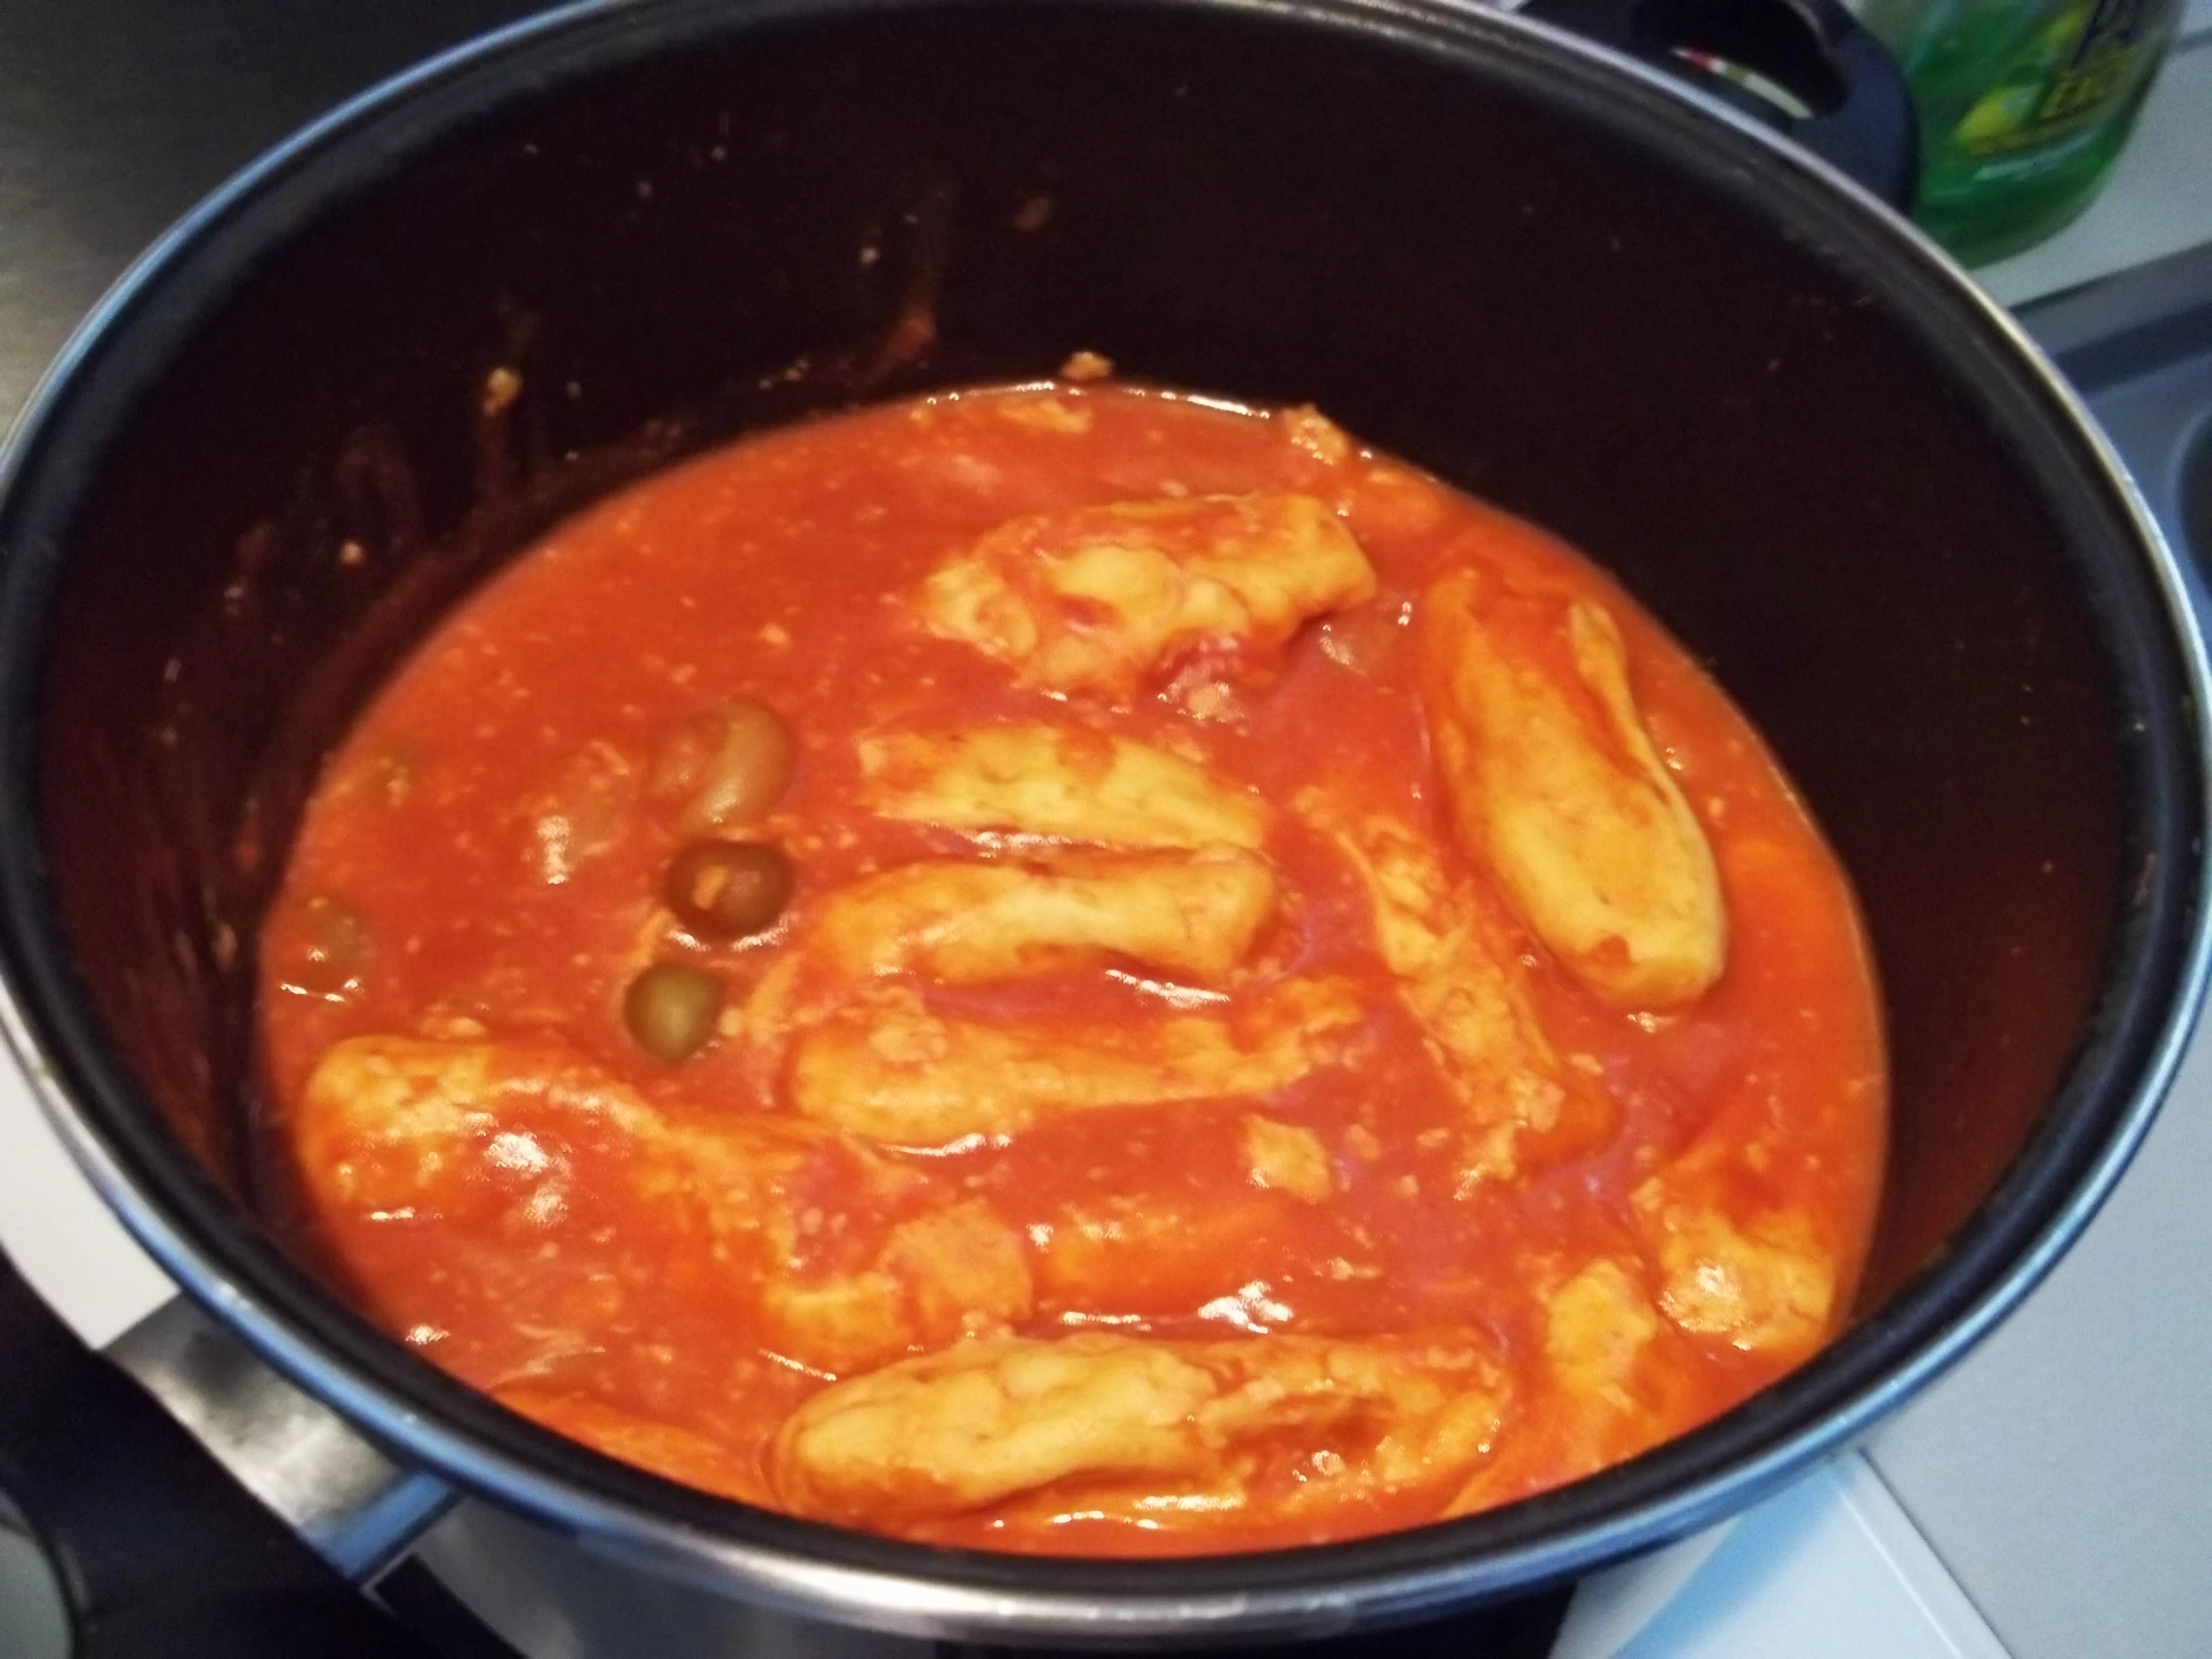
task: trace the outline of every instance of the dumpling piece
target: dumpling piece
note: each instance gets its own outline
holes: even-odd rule
[[[967,832],[1009,832],[1123,848],[1200,848],[1211,844],[1257,850],[1267,833],[1269,810],[1253,792],[1215,777],[1202,767],[1151,745],[1072,727],[1009,722],[933,733],[884,733],[860,738],[861,802],[879,816]]]
[[[1016,1026],[932,1010],[911,994],[853,1002],[804,1034],[796,1046],[790,1077],[790,1100],[802,1115],[865,1139],[907,1147],[941,1146],[970,1135],[1000,1136],[1016,1133],[1043,1119],[1072,1112],[1262,1095],[1291,1083],[1338,1057],[1364,1016],[1356,992],[1338,980],[1290,980],[1237,1012],[1148,1015],[1110,1024]]]
[[[777,1437],[772,1457],[779,1494],[799,1512],[871,1521],[964,1510],[1079,1472],[1168,1476],[1202,1470],[1208,1458],[1192,1419],[1219,1391],[1214,1375],[1163,1345],[1081,1335],[1056,1344],[1016,1339],[968,1345],[885,1369],[818,1394],[792,1416]]]
[[[1583,984],[1615,1007],[1657,1008],[1690,1002],[1716,982],[1726,963],[1727,927],[1717,868],[1702,828],[1651,743],[1630,689],[1626,646],[1612,617],[1595,603],[1518,596],[1470,569],[1435,582],[1421,600],[1418,623],[1422,689],[1435,750],[1458,832],[1486,863],[1526,924]],[[1546,660],[1563,657],[1564,675]]]
[[[1513,1179],[1531,1164],[1574,1154],[1597,1144],[1610,1133],[1617,1115],[1609,1098],[1590,1080],[1566,1066],[1548,1040],[1505,945],[1487,939],[1471,899],[1451,882],[1433,841],[1396,814],[1362,807],[1328,788],[1310,785],[1293,802],[1298,815],[1333,840],[1355,868],[1369,896],[1378,948],[1457,1103],[1462,1124],[1460,1168],[1471,1179]]]
[[[1244,1118],[1241,1128],[1242,1150],[1251,1181],[1259,1187],[1284,1192],[1311,1205],[1326,1202],[1336,1191],[1335,1173],[1328,1151],[1313,1130],[1255,1113]]]
[[[771,1477],[781,1501],[797,1512],[875,1526],[962,1513],[1046,1488],[1080,1486],[1086,1507],[1144,1509],[1172,1525],[1177,1505],[1143,1501],[1177,1493],[1202,1494],[1214,1509],[1250,1505],[1270,1469],[1301,1472],[1274,1501],[1288,1508],[1456,1477],[1486,1454],[1506,1403],[1506,1383],[1485,1347],[1473,1338],[1335,1340],[1281,1336],[1194,1344],[1085,1333],[1056,1340],[1003,1339],[962,1345],[836,1384],[810,1399],[787,1421],[770,1450]]]
[[[432,1210],[468,1202],[487,1180],[486,1170],[525,1176],[555,1170],[556,1146],[564,1154],[606,1147],[661,1165],[712,1157],[740,1179],[730,1201],[744,1207],[810,1156],[822,1140],[812,1129],[795,1135],[765,1123],[733,1124],[730,1138],[698,1144],[635,1093],[579,1057],[558,1048],[378,1035],[343,1039],[324,1052],[304,1085],[289,1126],[301,1176],[313,1197],[333,1207],[365,1211]]]
[[[761,1286],[762,1317],[767,1331],[795,1357],[833,1372],[847,1372],[912,1348],[935,1346],[956,1338],[1003,1330],[1031,1311],[1033,1292],[1028,1256],[1016,1234],[980,1199],[928,1208],[893,1227],[864,1270],[807,1276],[773,1272]]]
[[[1032,1233],[1039,1312],[1076,1311],[1118,1317],[1181,1319],[1280,1270],[1283,1237],[1295,1230],[1304,1201],[1258,1183],[1226,1196],[1137,1187],[1068,1201]]]
[[[1280,896],[1275,867],[1256,851],[1269,823],[1257,797],[1172,754],[1142,744],[1044,725],[995,725],[937,734],[876,734],[860,740],[864,802],[885,815],[984,832],[1010,830],[1051,840],[1018,856],[923,860],[874,874],[825,896],[801,922],[801,937],[754,987],[741,1018],[756,1085],[778,1088],[795,1034],[859,997],[876,1010],[846,1009],[840,1023],[808,1037],[793,1092],[877,1080],[870,1092],[906,1093],[895,1079],[921,1040],[990,1062],[1033,1062],[1016,1091],[1030,1094],[1068,1045],[995,1038],[987,1028],[953,1028],[899,1012],[906,1004],[869,992],[871,982],[902,973],[945,986],[1003,981],[1129,958],[1159,973],[1201,984],[1222,983],[1246,960]],[[1132,1072],[1112,1059],[1139,1044],[1103,1037],[1116,1091],[1130,1088]],[[863,1101],[839,1108],[838,1121],[872,1123],[858,1132],[891,1140]],[[1204,1029],[1172,1025],[1164,1033],[1199,1063],[1222,1069],[1189,1045]],[[1138,1098],[1191,1098],[1187,1092],[1146,1084]],[[998,1109],[984,1104],[979,1121],[999,1121]]]
[[[452,1264],[448,1294],[509,1301],[539,1317],[575,1287],[586,1287],[599,1324],[618,1323],[621,1304],[687,1282],[716,1317],[751,1318],[779,1353],[837,1373],[1018,1321],[1032,1305],[1027,1254],[1018,1236],[979,1201],[930,1202],[925,1181],[811,1123],[753,1115],[678,1122],[584,1060],[553,1048],[364,1035],[334,1044],[307,1079],[292,1125],[302,1188],[326,1225],[398,1217],[415,1231],[450,1223],[455,1240],[521,1236],[558,1249],[491,1252],[491,1274],[472,1279],[466,1263]],[[842,1272],[806,1272],[804,1212],[841,1184],[893,1219],[870,1257]],[[592,1206],[598,1192],[628,1192],[619,1227]],[[540,1334],[552,1346],[577,1338],[555,1322]]]
[[[1277,902],[1277,881],[1271,865],[1254,854],[1228,849],[1213,853],[1073,853],[1040,864],[930,859],[863,879],[829,896],[808,931],[804,951],[831,973],[850,979],[907,971],[949,985],[1028,976],[1123,955],[1156,970],[1205,983],[1220,981],[1244,959]]]
[[[1833,1253],[1819,1243],[1809,1218],[1795,1209],[1746,1206],[1722,1174],[1728,1163],[1716,1145],[1694,1150],[1645,1181],[1631,1195],[1631,1204],[1658,1270],[1658,1308],[1682,1331],[1745,1351],[1794,1360],[1810,1355],[1830,1334],[1839,1298],[1839,1272]]]
[[[1570,1394],[1627,1411],[1636,1407],[1630,1385],[1643,1356],[1663,1327],[1642,1285],[1639,1266],[1601,1256],[1587,1263],[1546,1298],[1543,1349],[1551,1373]]]
[[[1124,699],[1172,677],[1194,657],[1231,679],[1260,676],[1303,621],[1373,598],[1378,580],[1363,551],[1325,501],[1303,494],[1257,494],[1131,501],[1029,515],[1002,525],[941,566],[922,586],[921,615],[931,633],[967,643],[1011,667],[1017,684],[1046,691]]]
[[[1697,1422],[1702,1412],[1691,1343],[1669,1327],[1654,1307],[1643,1262],[1628,1250],[1587,1259],[1562,1279],[1565,1263],[1524,1258],[1520,1276],[1536,1298],[1538,1346],[1507,1448],[1479,1468],[1446,1509],[1447,1515],[1473,1512],[1625,1460]]]

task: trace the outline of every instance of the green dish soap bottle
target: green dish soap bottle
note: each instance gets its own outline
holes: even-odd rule
[[[1963,264],[1984,264],[2017,252],[2057,231],[2087,207],[2116,159],[2178,24],[2181,0],[1868,0],[1863,20],[1899,54],[1920,114],[1922,162],[1916,220]]]

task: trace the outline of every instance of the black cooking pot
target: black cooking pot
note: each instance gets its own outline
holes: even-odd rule
[[[398,1458],[638,1567],[736,1596],[904,1632],[1097,1641],[1319,1633],[1513,1595],[1701,1526],[1766,1492],[1933,1378],[2029,1290],[2114,1182],[2169,1077],[2205,975],[2203,655],[2170,560],[2081,412],[2006,318],[1892,214],[1736,112],[1524,19],[1396,0],[783,0],[641,3],[563,13],[428,68],[298,140],[187,222],[102,309],[16,436],[0,501],[0,928],[12,1035],[55,1121],[126,1223],[224,1328]],[[1260,400],[1312,400],[1357,433],[1561,534],[1606,564],[1695,651],[1771,739],[1859,883],[1888,996],[1896,1118],[1881,1234],[1851,1327],[1822,1357],[1706,1427],[1603,1474],[1485,1515],[1366,1541],[1263,1555],[1132,1564],[997,1557],[868,1538],[712,1498],[602,1457],[500,1409],[374,1330],[285,1256],[256,1215],[253,940],[318,760],[378,680],[445,607],[552,520],[644,470],[760,423],[946,383],[1038,377],[1079,347],[1106,352],[1125,375]],[[189,1448],[140,1449],[166,1418],[14,1300],[0,1337],[38,1355],[0,1384],[0,1468],[93,1602],[128,1605],[132,1571],[221,1597],[285,1585],[270,1514],[241,1497],[204,1536],[247,1543],[246,1568],[212,1569],[152,1496],[130,1511],[159,1565],[87,1542],[118,1508],[70,1497],[102,1462],[191,1476]],[[511,406],[483,391],[499,367],[522,378]]]

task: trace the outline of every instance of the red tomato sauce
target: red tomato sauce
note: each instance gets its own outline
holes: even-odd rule
[[[1787,1371],[1843,1323],[1882,1178],[1886,1077],[1874,974],[1847,879],[1757,734],[1680,647],[1599,570],[1543,532],[1337,439],[1322,423],[1107,384],[933,396],[755,436],[634,486],[558,529],[455,612],[390,681],[327,763],[260,947],[272,1144],[298,1158],[293,1119],[311,1071],[341,1039],[390,1034],[557,1046],[682,1125],[791,1116],[781,1085],[723,1037],[676,1064],[646,1053],[624,1024],[625,986],[652,960],[704,966],[738,1009],[830,892],[916,858],[974,855],[974,838],[870,812],[854,754],[857,734],[1039,720],[1161,743],[1282,808],[1317,780],[1393,811],[1431,835],[1447,870],[1506,938],[1549,1041],[1616,1109],[1603,1144],[1506,1180],[1468,1182],[1453,1165],[1454,1105],[1379,951],[1368,894],[1336,844],[1281,810],[1263,846],[1286,896],[1255,947],[1269,972],[1342,976],[1363,1006],[1357,1063],[1325,1064],[1269,1096],[1070,1113],[1013,1134],[874,1154],[924,1183],[885,1197],[828,1157],[807,1172],[794,1272],[852,1271],[930,1194],[982,1201],[1023,1243],[1034,1294],[1015,1335],[1102,1331],[1179,1340],[1475,1331],[1496,1355],[1510,1397],[1481,1464],[1304,1509],[1276,1501],[1300,1476],[1270,1464],[1224,1512],[1161,1525],[1056,1487],[925,1519],[860,1523],[941,1542],[1098,1555],[1244,1549],[1368,1533],[1506,1500],[1587,1472],[1723,1411]],[[784,1418],[832,1377],[774,1349],[702,1239],[586,1145],[559,1147],[565,1181],[515,1198],[552,1131],[520,1114],[513,1159],[420,1206],[305,1205],[297,1240],[374,1319],[450,1373],[603,1449],[708,1488],[777,1503],[768,1447]],[[1564,973],[1449,830],[1423,719],[1412,624],[1426,584],[1471,563],[1522,590],[1600,603],[1625,634],[1642,719],[1713,847],[1729,922],[1726,973],[1688,1008],[1624,1013]],[[1330,503],[1379,574],[1379,597],[1301,628],[1280,663],[1199,719],[1160,696],[1094,703],[1016,687],[1004,663],[915,626],[913,594],[944,560],[1015,516],[1124,499],[1303,491]],[[796,872],[791,906],[772,930],[737,944],[702,943],[667,923],[662,874],[687,837],[646,792],[654,758],[705,712],[743,697],[776,710],[798,741],[790,788],[748,835],[780,844]],[[1664,1243],[1631,1195],[1656,1171],[1680,1166],[1716,1214],[1781,1217],[1833,1281],[1815,1342],[1762,1347],[1670,1304]],[[1661,1311],[1632,1385],[1593,1405],[1546,1355],[1547,1297],[1593,1256],[1619,1260]],[[932,1005],[1023,1028],[1111,1024],[1214,1003],[1130,962],[930,990]],[[1254,1110],[1310,1131],[1329,1152],[1335,1190],[1316,1203],[1255,1183],[1239,1137]]]

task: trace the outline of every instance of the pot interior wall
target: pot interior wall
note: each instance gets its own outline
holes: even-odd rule
[[[69,545],[48,672],[40,802],[55,888],[94,1000],[150,1096],[220,1180],[251,1198],[253,936],[316,761],[377,678],[445,605],[551,518],[663,458],[767,420],[943,383],[1046,374],[1076,347],[1107,352],[1125,375],[1252,399],[1312,400],[1353,430],[1564,535],[1614,570],[1702,657],[1769,736],[1858,879],[1887,990],[1897,1084],[1893,1168],[1869,1306],[1936,1248],[2000,1178],[2076,1048],[2120,902],[2121,759],[2091,614],[2042,489],[1914,325],[1779,221],[1775,193],[1630,139],[1571,78],[1531,79],[1505,49],[1474,71],[1373,35],[1317,41],[1284,15],[1094,6],[863,14],[713,39],[700,7],[598,32],[616,55],[687,18],[704,36],[681,55],[608,65],[453,130],[239,275],[255,238],[373,148],[310,154],[211,236],[189,277],[118,330],[104,373],[153,377],[76,502],[52,509]],[[484,414],[484,375],[504,364],[523,378],[512,409]],[[887,348],[901,316],[934,323],[918,356]],[[172,356],[162,330],[205,305],[213,313]],[[423,106],[467,96],[466,75]]]

